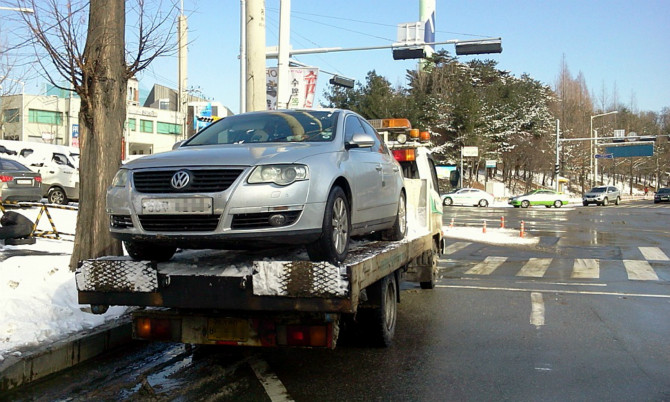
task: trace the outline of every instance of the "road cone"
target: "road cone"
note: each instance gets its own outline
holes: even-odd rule
[[[486,233],[486,220],[483,220],[483,228],[482,232],[485,233]]]
[[[505,219],[503,215],[501,218],[501,221],[500,228],[503,229],[505,228]]]
[[[454,218],[451,218],[451,221],[449,227],[452,228],[453,228],[454,222]]]
[[[521,238],[525,237],[525,225],[524,221],[521,221],[520,236]]]

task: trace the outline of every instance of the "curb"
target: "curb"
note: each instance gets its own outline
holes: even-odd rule
[[[95,328],[88,332],[80,333],[37,349],[28,351],[17,356],[9,354],[0,364],[0,392],[5,392],[25,385],[100,355],[105,352],[128,343],[132,340],[132,329],[130,317],[123,317],[118,320]]]

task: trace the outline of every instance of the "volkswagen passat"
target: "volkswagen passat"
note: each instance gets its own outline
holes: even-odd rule
[[[254,112],[227,117],[210,125],[172,151],[136,159],[121,167],[107,193],[107,208],[112,236],[123,241],[130,256],[136,259],[163,261],[170,259],[177,248],[247,249],[291,245],[305,245],[311,260],[338,263],[346,258],[351,236],[380,232],[389,240],[401,240],[406,234],[406,198],[400,166],[393,157],[377,132],[359,115],[347,110],[283,110]]]

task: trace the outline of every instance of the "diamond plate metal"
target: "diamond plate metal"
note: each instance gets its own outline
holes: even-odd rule
[[[103,259],[96,259],[82,261],[75,274],[76,283],[78,291],[111,292],[156,292],[158,289],[158,274],[155,265],[148,261],[117,260]]]
[[[255,295],[267,295],[297,297],[345,297],[348,293],[348,282],[345,274],[340,272],[340,268],[325,262],[293,261],[284,262],[254,261],[253,290]]]

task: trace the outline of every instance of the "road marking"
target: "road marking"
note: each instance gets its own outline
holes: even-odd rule
[[[640,251],[643,255],[646,260],[661,261],[669,261],[670,259],[660,248],[656,247],[638,247]]]
[[[482,275],[489,275],[503,263],[507,260],[507,257],[500,257],[490,256],[485,258],[485,260],[476,265],[472,268],[465,272],[465,274]]]
[[[591,279],[595,279],[599,278],[600,269],[599,268],[599,259],[575,259],[571,276],[573,278]]]
[[[294,401],[289,395],[287,390],[275,374],[271,371],[267,362],[258,358],[253,358],[249,360],[250,366],[258,379],[264,388],[268,396],[272,402],[285,402]]]
[[[657,298],[670,299],[670,295],[664,294],[644,294],[632,293],[614,292],[592,291],[562,290],[558,289],[554,290],[546,289],[528,289],[518,288],[496,287],[492,287],[468,285],[436,285],[436,287],[441,288],[463,289],[478,290],[506,291],[521,292],[536,292],[568,294],[597,295],[601,295],[625,297]]]
[[[651,266],[647,261],[637,260],[624,260],[623,262],[627,272],[629,280],[647,280],[658,281],[659,279],[657,275]]]
[[[531,307],[530,324],[537,327],[541,326],[545,324],[545,310],[542,293],[536,292],[531,292]]]
[[[536,277],[543,277],[546,271],[552,260],[552,258],[530,258],[527,262],[515,276]]]
[[[456,252],[468,246],[473,243],[467,242],[456,242],[452,244],[445,248],[444,253],[445,254],[451,254]]]

